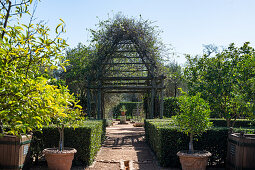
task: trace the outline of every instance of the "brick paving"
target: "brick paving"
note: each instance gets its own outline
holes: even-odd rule
[[[129,123],[127,124],[119,124],[116,121],[111,127],[107,127],[106,132],[106,139],[94,162],[91,166],[86,168],[86,170],[97,170],[101,169],[110,170],[119,170],[122,168],[121,165],[122,162],[127,161],[131,162],[130,166],[134,169],[154,170],[161,169],[168,169],[159,167],[149,147],[145,142],[144,131],[144,127],[133,127],[133,125]]]

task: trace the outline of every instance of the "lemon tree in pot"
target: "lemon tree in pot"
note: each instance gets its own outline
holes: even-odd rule
[[[194,96],[188,96],[187,94],[183,93],[184,95],[180,97],[180,111],[174,118],[175,125],[178,127],[178,130],[188,135],[190,139],[189,144],[189,150],[180,151],[176,154],[179,156],[182,167],[183,170],[205,170],[208,163],[208,157],[212,155],[211,154],[210,152],[204,151],[194,150],[193,143],[193,138],[197,135],[199,135],[206,131],[212,124],[209,120],[210,110],[208,103],[206,102],[201,98],[199,93]]]
[[[121,109],[120,109],[122,117],[123,115],[124,117],[127,110],[125,106],[126,105],[122,105]]]
[[[125,115],[127,110],[125,106],[126,105],[122,105],[121,110],[120,108],[121,113],[120,120],[120,124],[125,124],[126,122],[126,115]]]
[[[43,150],[49,169],[56,170],[70,170],[74,156],[74,155],[77,151],[73,148],[68,148],[64,147],[64,127],[67,126],[74,127],[78,125],[78,124],[82,122],[81,111],[80,112],[81,106],[77,105],[77,101],[76,101],[74,96],[70,94],[68,89],[66,88],[68,87],[60,86],[59,88],[52,86],[52,100],[48,103],[51,108],[52,108],[52,113],[51,118],[54,125],[52,125],[57,127],[60,135],[59,142],[59,147],[57,148],[47,148]]]

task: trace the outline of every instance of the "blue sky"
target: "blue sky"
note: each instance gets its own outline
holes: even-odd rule
[[[164,44],[171,44],[176,54],[181,56],[175,59],[180,63],[185,63],[184,54],[192,54],[190,55],[202,54],[203,48],[203,44],[214,44],[220,46],[227,46],[233,42],[238,45],[241,45],[248,40],[254,48],[255,44],[255,0],[41,0],[38,5],[35,16],[40,20],[44,20],[48,22],[49,27],[53,30],[59,22],[59,17],[65,21],[67,33],[63,36],[68,39],[68,43],[70,47],[74,47],[80,42],[84,44],[88,44],[89,36],[90,35],[86,28],[91,28],[95,29],[99,19],[103,20],[108,18],[119,12],[127,16],[138,17],[141,15],[143,19],[155,21],[154,25],[160,26],[158,28],[164,32],[160,35]]]

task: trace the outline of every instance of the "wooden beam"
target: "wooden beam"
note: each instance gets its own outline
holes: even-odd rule
[[[130,90],[124,90],[122,91],[104,91],[104,93],[145,93],[148,91],[144,91]]]
[[[99,86],[91,86],[86,88],[91,89],[128,89],[126,90],[131,89],[150,89],[153,87],[151,86],[121,86],[115,85],[117,86],[112,85],[114,86],[103,86],[97,87]],[[156,87],[157,91],[161,90],[159,89],[163,89],[166,87],[158,86],[160,87]]]
[[[118,85],[143,85],[147,86],[148,84],[145,82],[126,82],[128,83],[121,82],[117,83],[119,82],[115,83],[104,83],[104,85],[113,85],[111,86]]]
[[[142,72],[147,71],[149,70],[133,70],[135,71],[129,70],[108,70],[108,72],[112,72],[110,71],[115,72],[141,72],[144,71]]]
[[[105,89],[150,89],[153,87],[151,86],[105,86],[101,88]]]
[[[135,64],[140,64],[138,65],[143,64],[152,64],[154,63],[148,62],[145,63],[145,62],[140,63],[142,62],[138,63],[140,62],[136,62],[130,63],[132,62],[125,62],[127,63],[123,62],[125,63],[101,63],[104,65],[120,65],[125,64],[126,66],[126,64],[130,65],[130,64],[134,65]]]
[[[136,52],[138,51],[135,50],[116,50],[118,51],[114,51],[118,53],[127,52],[133,52],[131,53]]]
[[[153,78],[151,77],[102,77],[102,80],[150,80]]]
[[[115,56],[111,58],[114,58],[112,59],[117,58],[124,58],[128,59],[137,58],[142,58],[138,56]]]

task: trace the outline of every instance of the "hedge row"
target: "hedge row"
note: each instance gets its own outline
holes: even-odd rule
[[[105,129],[106,125],[105,121],[96,121],[98,120],[92,121],[84,121],[84,124],[76,128],[69,128],[65,127],[64,132],[64,147],[71,147],[77,150],[73,163],[76,165],[90,165],[93,161],[97,153],[98,152],[105,137]],[[58,128],[50,126],[42,128],[42,132],[36,132],[33,134],[33,138],[30,149],[31,147],[32,156],[38,159],[42,154],[42,149],[47,148],[58,147],[59,135]]]
[[[176,153],[181,150],[188,150],[188,146],[189,140],[188,136],[180,132],[178,132],[176,127],[172,126],[171,119],[163,120],[163,121],[158,119],[150,120],[146,119],[145,122],[145,132],[146,140],[149,145],[155,154],[161,166],[166,167],[180,167],[180,163]],[[206,150],[212,153],[212,155],[209,159],[209,165],[212,166],[223,167],[225,160],[227,152],[227,142],[228,128],[224,127],[215,127],[202,134],[201,136],[197,137],[198,141],[196,139],[194,142],[194,148],[198,150]],[[251,129],[242,129],[234,129],[235,131],[239,131],[243,130],[247,133],[255,133],[255,128]]]
[[[250,120],[246,119],[236,119],[234,126],[234,127],[238,128],[243,127],[250,127],[254,126],[254,122]],[[226,127],[227,125],[227,123],[225,119],[213,118],[211,118],[210,121],[213,122],[213,126],[216,127]]]

